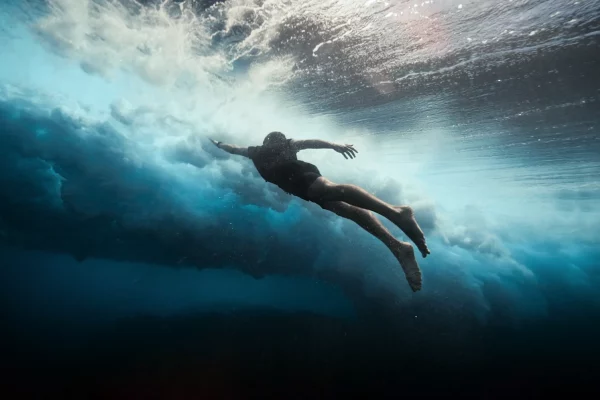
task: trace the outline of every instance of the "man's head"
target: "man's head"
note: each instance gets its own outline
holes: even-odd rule
[[[279,132],[271,132],[264,138],[263,145],[268,146],[277,146],[282,144],[286,142],[286,137],[283,133]]]

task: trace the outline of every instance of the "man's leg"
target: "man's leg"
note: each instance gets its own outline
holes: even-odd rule
[[[427,247],[424,235],[414,217],[413,211],[409,206],[394,207],[383,201],[356,185],[336,184],[323,177],[319,177],[308,189],[308,194],[310,198],[320,202],[344,202],[359,208],[370,210],[379,214],[388,219],[400,228],[418,247],[423,257],[425,257],[430,253]]]
[[[404,271],[409,284],[412,290],[416,292],[421,289],[422,279],[421,272],[415,258],[412,246],[408,243],[397,240],[372,213],[364,209],[353,206],[343,202],[327,202],[320,204],[323,208],[331,211],[342,217],[352,220],[368,232],[379,239],[389,248],[400,263]]]

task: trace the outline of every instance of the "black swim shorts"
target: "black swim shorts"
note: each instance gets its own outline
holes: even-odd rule
[[[308,197],[308,189],[321,175],[320,171],[315,165],[298,160],[282,163],[270,169],[268,176],[268,181],[275,184],[288,193],[299,197],[305,200],[310,201]]]

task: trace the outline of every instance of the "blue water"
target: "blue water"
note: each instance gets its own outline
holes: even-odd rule
[[[97,389],[100,397],[127,395],[160,380],[164,398],[204,391],[238,398],[249,394],[253,376],[271,376],[271,389],[302,387],[306,395],[364,389],[369,393],[397,393],[398,382],[411,383],[416,391],[444,392],[448,387],[480,396],[492,393],[536,395],[559,386],[571,390],[591,385],[600,313],[600,112],[600,6],[596,1],[306,1],[164,1],[29,0],[3,2],[0,11],[0,269],[8,364],[17,371],[42,371],[37,379],[15,372],[14,388],[31,397],[68,392],[77,398]],[[432,255],[419,261],[423,274],[423,290],[412,294],[396,261],[383,245],[353,224],[264,182],[248,160],[226,154],[210,144],[208,137],[244,146],[258,143],[273,129],[298,139],[317,138],[355,145],[360,155],[353,161],[325,149],[302,152],[300,158],[316,164],[331,181],[361,185],[392,204],[410,204],[426,234]],[[82,378],[83,370],[114,383],[100,389]],[[45,390],[33,382],[50,378],[47,371],[59,371]],[[111,376],[114,365],[128,365],[132,365]],[[401,240],[401,231],[383,221]],[[445,378],[429,379],[443,369]],[[160,368],[171,364],[173,375]]]

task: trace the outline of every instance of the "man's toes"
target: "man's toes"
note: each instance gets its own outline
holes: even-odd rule
[[[419,273],[419,276],[407,276],[407,280],[413,292],[416,292],[422,289],[422,279]]]

